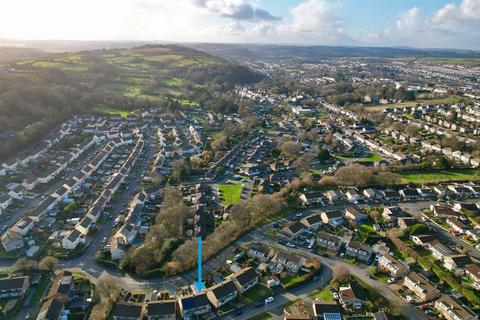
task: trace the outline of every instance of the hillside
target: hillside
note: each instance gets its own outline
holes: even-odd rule
[[[0,157],[10,153],[19,145],[24,144],[46,132],[53,125],[72,114],[94,110],[101,104],[129,110],[140,106],[163,106],[167,97],[186,105],[195,100],[196,96],[204,91],[223,90],[231,88],[236,84],[258,81],[261,77],[244,67],[196,50],[177,46],[145,46],[129,49],[86,51],[73,54],[53,54],[41,60],[21,60],[0,65],[0,130],[2,151]]]
[[[462,59],[480,59],[480,51],[470,50],[440,49],[423,49],[403,47],[367,47],[345,46],[312,46],[264,45],[242,44],[191,44],[190,47],[230,59],[235,59],[239,60],[248,59],[259,59],[270,60],[291,58],[308,60],[335,57],[370,57],[393,58],[439,58]]]

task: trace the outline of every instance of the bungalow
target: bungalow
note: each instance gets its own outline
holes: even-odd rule
[[[25,236],[33,229],[35,222],[32,218],[29,217],[25,217],[21,219],[11,227],[11,230],[18,233],[23,236]]]
[[[121,238],[126,245],[131,244],[134,240],[138,234],[138,230],[135,224],[131,223],[126,223],[118,230],[114,236],[116,239]]]
[[[447,193],[447,189],[444,187],[440,185],[436,185],[438,186],[434,186],[433,189],[437,194],[440,197],[444,197]]]
[[[460,255],[446,256],[444,259],[444,265],[446,269],[458,275],[459,274],[463,274],[464,272],[464,268],[468,265],[472,263],[472,262],[469,256],[462,254],[458,254]]]
[[[462,234],[466,232],[467,226],[462,222],[455,217],[449,217],[446,219],[446,223],[451,227],[453,232],[455,233]]]
[[[322,223],[322,219],[320,215],[321,214],[315,213],[317,214],[313,214],[302,219],[301,221],[304,225],[310,229],[314,230],[318,229],[321,225]]]
[[[436,197],[436,195],[435,191],[429,188],[418,188],[416,189],[421,198],[426,199],[428,199]]]
[[[418,200],[420,199],[420,195],[417,190],[413,189],[409,189],[408,188],[400,190],[400,195],[406,200],[412,201],[414,200]]]
[[[43,303],[41,307],[37,316],[36,320],[59,320],[66,316],[65,311],[65,305],[61,300],[54,298],[50,298],[52,299],[47,299],[47,301]]]
[[[365,292],[359,286],[353,283],[346,287],[340,287],[338,292],[339,292],[340,301],[345,308],[350,308],[356,310],[363,308],[363,303],[367,300]]]
[[[75,229],[71,231],[62,239],[62,247],[65,249],[69,250],[73,250],[80,244],[81,244],[85,243],[85,239],[83,234],[79,231]]]
[[[410,237],[413,242],[417,245],[420,246],[425,247],[436,240],[437,237],[433,235],[411,235]]]
[[[318,246],[327,250],[336,252],[339,248],[341,243],[341,238],[331,235],[323,231],[320,231],[317,236],[317,244]]]
[[[146,312],[147,320],[177,320],[177,308],[175,300],[167,300],[165,301],[152,301],[148,303],[146,307],[147,311]]]
[[[391,256],[391,255],[387,253],[383,253],[378,260],[378,267],[381,271],[385,271],[389,273],[390,273],[393,278],[399,278],[405,276],[409,271],[409,267],[405,264]]]
[[[24,241],[22,236],[18,233],[11,230],[9,230],[1,236],[1,241],[3,248],[4,246],[5,251],[9,252],[20,249],[24,247]]]
[[[456,217],[458,216],[458,212],[454,211],[452,207],[448,205],[444,204],[438,204],[436,205],[432,205],[431,204],[430,209],[435,217],[441,218],[445,218],[451,216]]]
[[[447,188],[454,194],[459,197],[469,197],[472,195],[472,191],[469,189],[465,187],[456,185],[449,185]]]
[[[382,194],[377,190],[376,189],[368,188],[363,191],[363,193],[366,199],[373,201],[378,200],[382,198]]]
[[[330,203],[332,203],[341,202],[344,198],[343,194],[340,191],[336,190],[331,190],[326,192],[326,196]]]
[[[405,215],[405,212],[398,206],[388,206],[390,207],[385,207],[383,211],[382,216],[383,217],[385,221],[390,222],[397,220],[396,219]]]
[[[211,312],[211,306],[208,298],[206,293],[202,291],[202,293],[184,296],[179,297],[178,300],[179,308],[181,316],[185,319],[196,316],[198,316]]]
[[[470,264],[465,267],[465,273],[473,282],[472,286],[478,290],[480,290],[480,266],[477,264]]]
[[[398,219],[398,226],[403,230],[415,225],[416,224],[418,223],[417,219],[413,217],[403,217]]]
[[[356,222],[359,223],[360,223],[366,220],[367,218],[367,214],[361,209],[357,207],[350,207],[345,209],[345,216],[346,218]]]
[[[349,189],[348,191],[347,189],[346,195],[348,200],[353,203],[357,203],[363,199],[362,195],[356,190],[354,189]]]
[[[447,295],[442,295],[439,299],[435,301],[434,307],[445,319],[450,320],[477,320],[479,315],[476,315],[472,312],[463,307],[449,296]]]
[[[32,176],[22,182],[22,186],[27,190],[31,190],[36,187],[37,183],[38,185],[38,181],[37,177],[33,176]]]
[[[385,200],[390,201],[399,201],[401,200],[401,196],[399,192],[396,190],[383,190],[380,192],[385,199]]]
[[[312,308],[313,310],[313,314],[316,319],[331,320],[341,320],[344,312],[343,308],[335,301],[324,301],[314,300]]]
[[[89,231],[89,230],[94,223],[90,217],[86,216],[75,226],[75,229],[82,233],[83,235],[87,235]]]
[[[266,262],[270,260],[273,256],[274,255],[274,251],[269,247],[263,244],[256,243],[251,243],[247,252],[248,257],[261,262]]]
[[[288,236],[293,237],[297,236],[299,234],[306,229],[306,226],[302,223],[299,221],[292,223],[287,226],[284,227],[283,230]]]
[[[119,237],[120,238],[113,237],[110,242],[110,247],[111,259],[114,260],[119,260],[124,257],[125,254],[127,250],[125,241],[123,238]]]
[[[430,282],[414,272],[410,272],[404,279],[403,285],[415,294],[421,302],[425,302],[430,301],[440,296],[440,291],[434,287]]]
[[[18,184],[17,186],[12,189],[13,190],[8,191],[8,195],[14,199],[21,200],[22,200],[26,190],[21,184]]]
[[[218,309],[220,307],[236,299],[238,295],[237,288],[235,284],[232,280],[228,279],[217,284],[207,290],[207,297],[213,306]]]
[[[144,309],[144,305],[140,303],[126,303],[123,302],[115,304],[113,308],[111,315],[114,320],[139,320],[143,319]]]
[[[470,229],[466,231],[466,235],[467,235],[472,239],[475,241],[480,241],[480,229],[476,228],[474,229]]]
[[[446,257],[455,255],[455,252],[454,252],[442,243],[437,241],[430,244],[428,247],[432,253],[433,257],[437,260],[439,260],[443,261]]]
[[[351,240],[347,243],[346,248],[346,253],[345,251],[346,256],[353,257],[358,260],[364,262],[368,261],[371,257],[372,253],[372,248],[369,246],[365,244],[352,240]]]
[[[20,277],[6,278],[0,279],[0,298],[4,299],[13,298],[20,298],[24,296],[27,292],[30,287],[30,281],[29,277],[25,276],[26,277]]]
[[[477,215],[479,213],[479,209],[476,204],[472,203],[455,203],[452,209],[458,212],[462,212],[466,211],[472,213],[473,215]]]
[[[337,227],[343,223],[343,216],[342,212],[338,210],[333,210],[335,211],[323,211],[321,214],[322,221],[324,224],[328,224],[333,227]]]
[[[230,276],[238,290],[239,294],[243,294],[244,293],[253,287],[258,283],[258,275],[254,269],[250,267],[248,267],[238,271]]]
[[[0,196],[0,209],[4,210],[13,203],[13,198],[5,194]]]

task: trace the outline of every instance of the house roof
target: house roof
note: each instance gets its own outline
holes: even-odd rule
[[[43,319],[48,320],[58,320],[64,308],[64,304],[59,300],[55,299],[49,299],[42,307],[42,309],[46,311],[45,315]]]
[[[337,313],[341,314],[344,312],[342,307],[335,301],[314,301],[313,304],[313,308],[315,312],[315,314],[320,315],[327,313],[331,314],[332,313]]]
[[[143,308],[143,304],[129,303],[117,303],[114,307],[112,312],[112,316],[126,317],[130,317],[135,318],[135,317],[140,318]]]
[[[26,280],[27,282],[28,278],[29,277],[15,277],[13,278],[8,278],[0,279],[0,291],[7,290],[17,289],[23,287]]]
[[[249,267],[241,270],[234,274],[234,276],[240,285],[242,286],[248,283],[254,279],[258,278],[258,275],[253,268]]]
[[[175,315],[177,309],[175,300],[171,300],[167,301],[159,301],[151,302],[147,304],[147,316],[157,316],[164,315],[162,316],[171,315]]]
[[[321,220],[321,216],[318,214],[314,214],[305,218],[305,221],[310,225],[317,224],[315,223],[319,223],[323,220]]]
[[[236,287],[233,281],[231,280],[227,280],[222,282],[221,282],[212,287],[211,287],[207,290],[211,291],[214,294],[217,299],[220,299],[236,291]]]
[[[209,305],[209,301],[207,297],[205,292],[202,292],[202,293],[194,295],[184,296],[180,298],[180,302],[182,305],[184,310],[187,310],[205,306],[205,305]]]

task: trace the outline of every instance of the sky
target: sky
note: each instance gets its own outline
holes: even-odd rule
[[[480,0],[0,0],[0,38],[9,39],[42,40],[144,40],[191,42],[276,43],[281,44],[326,45],[389,46],[406,46],[432,48],[480,49]]]

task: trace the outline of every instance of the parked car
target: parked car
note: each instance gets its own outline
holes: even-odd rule
[[[265,299],[265,304],[270,303],[274,301],[274,297],[272,296],[268,297]]]
[[[387,283],[391,284],[395,282],[396,280],[396,279],[392,277],[388,279],[387,282]]]
[[[255,300],[254,305],[256,308],[263,306],[265,304],[261,301],[256,301]]]

